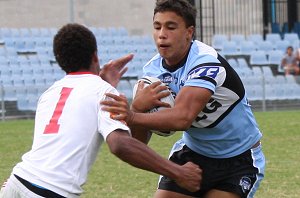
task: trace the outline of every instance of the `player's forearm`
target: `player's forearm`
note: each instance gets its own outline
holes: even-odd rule
[[[135,167],[146,170],[169,177],[175,180],[179,177],[180,171],[180,166],[173,163],[168,160],[163,158],[142,143],[137,140],[130,138],[124,138],[119,142],[118,143],[122,145],[117,150],[113,151],[114,154],[124,161]]]
[[[174,108],[170,109],[168,109],[162,110],[158,112],[146,114],[140,113],[136,113],[130,121],[129,125],[143,126],[151,129],[164,130],[185,130],[189,128],[194,118],[187,114]]]
[[[147,129],[143,127],[136,126],[132,126],[131,128],[130,126],[132,137],[133,137],[142,142],[146,144],[150,141],[152,133]]]

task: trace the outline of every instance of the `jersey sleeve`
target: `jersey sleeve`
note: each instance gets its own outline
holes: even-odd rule
[[[216,87],[220,86],[224,83],[226,76],[226,71],[224,67],[223,67],[218,59],[211,55],[207,54],[194,61],[194,63],[187,66],[187,70],[188,70],[185,83],[184,86],[193,86],[206,88],[213,92],[214,94]]]
[[[102,107],[101,104],[99,109],[98,116],[98,130],[102,135],[106,141],[107,136],[112,132],[118,129],[124,130],[127,131],[131,135],[130,129],[129,128],[124,121],[120,121],[116,120],[110,118],[110,113],[106,111],[101,110]],[[119,93],[115,88],[111,87],[108,89],[107,89],[106,93],[111,93],[117,95],[119,95]],[[110,100],[110,98],[106,97],[103,93],[102,100]]]

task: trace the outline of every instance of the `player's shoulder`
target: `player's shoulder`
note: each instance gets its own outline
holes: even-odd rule
[[[199,64],[206,63],[217,63],[221,62],[218,60],[218,54],[216,50],[210,46],[206,44],[196,40],[194,41],[193,41],[190,52],[189,57],[190,60]]]
[[[211,56],[217,58],[218,56],[218,54],[216,50],[212,47],[204,43],[197,40],[194,40],[192,44],[191,51],[193,53],[196,55],[205,56],[205,55],[207,56]]]
[[[144,68],[147,67],[145,68],[149,67],[153,67],[154,66],[159,67],[161,62],[162,57],[161,57],[159,53],[155,55],[145,64]]]
[[[87,80],[83,88],[85,88],[84,87],[92,92],[94,92],[92,91],[98,92],[100,91],[101,93],[108,92],[115,92],[116,88],[114,87],[110,84],[104,80],[100,77],[96,75],[93,75],[86,79]]]
[[[159,53],[155,55],[144,65],[143,70],[144,73],[157,73],[155,72],[159,71],[160,65],[161,67],[162,58]]]

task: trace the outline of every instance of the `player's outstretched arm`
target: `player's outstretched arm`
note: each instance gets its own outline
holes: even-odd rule
[[[107,142],[111,152],[119,158],[124,161],[135,167],[157,173],[173,179],[182,187],[192,192],[199,190],[202,178],[202,170],[196,165],[191,162],[189,162],[182,166],[176,164],[160,156],[147,146],[139,141],[129,136],[127,132],[120,130],[113,132],[107,137],[106,142]]]
[[[129,54],[118,59],[109,61],[108,63],[104,65],[99,74],[100,77],[109,83],[114,87],[116,87],[124,73],[128,70],[128,67],[126,67],[126,64],[133,59],[133,54]]]

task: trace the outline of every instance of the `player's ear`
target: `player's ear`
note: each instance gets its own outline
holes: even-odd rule
[[[99,64],[99,60],[97,51],[95,51],[92,57],[92,63],[94,63]]]
[[[195,27],[193,26],[189,26],[187,29],[187,40],[193,40],[195,32]]]

